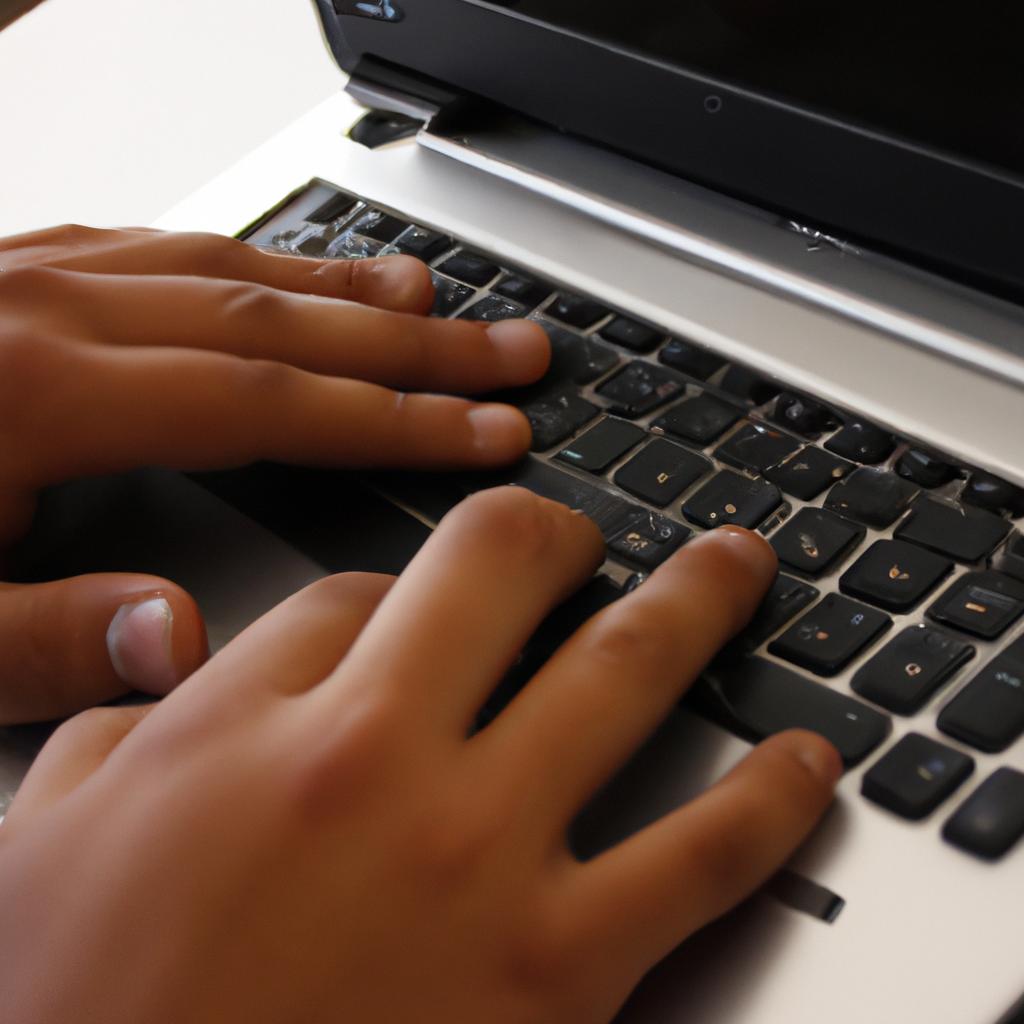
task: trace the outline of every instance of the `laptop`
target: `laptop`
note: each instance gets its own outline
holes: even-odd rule
[[[339,92],[167,215],[158,227],[223,231],[273,251],[349,259],[406,251],[430,263],[438,294],[433,315],[493,320],[524,316],[540,322],[552,340],[553,368],[540,385],[502,397],[525,410],[535,431],[532,455],[507,473],[451,477],[371,476],[367,532],[393,530],[406,551],[469,491],[513,483],[587,511],[606,534],[609,557],[598,578],[551,620],[482,715],[482,728],[574,622],[636,587],[689,538],[727,522],[761,530],[780,555],[781,575],[752,624],[707,671],[686,701],[575,823],[573,845],[586,857],[648,823],[716,780],[760,738],[793,725],[817,729],[838,745],[848,769],[827,819],[781,874],[736,912],[694,937],[644,979],[618,1018],[624,1024],[1013,1024],[1024,1020],[1024,317],[1024,135],[1019,114],[1024,72],[1017,52],[1024,16],[1007,4],[964,10],[910,2],[898,6],[691,0],[669,5],[564,0],[317,0],[326,41],[340,65]],[[259,472],[248,480],[146,478],[191,503],[199,539],[212,521],[236,543],[199,553],[203,576],[192,580],[178,541],[172,574],[200,592],[216,645],[278,598],[324,570],[347,567],[328,530],[331,494],[311,483],[287,523],[270,505]]]

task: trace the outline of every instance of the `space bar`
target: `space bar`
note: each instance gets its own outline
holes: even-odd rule
[[[835,745],[848,768],[860,762],[886,738],[892,728],[889,717],[859,702],[763,658],[721,660],[709,666],[687,696],[687,704],[699,713],[746,739],[757,741],[789,728],[802,728],[819,733]]]

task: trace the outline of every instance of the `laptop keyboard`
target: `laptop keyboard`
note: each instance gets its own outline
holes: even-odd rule
[[[437,292],[432,315],[493,321],[524,317],[541,324],[552,344],[552,363],[546,378],[534,386],[497,397],[521,407],[533,427],[533,455],[513,471],[459,480],[465,491],[511,482],[586,512],[600,527],[608,544],[608,573],[558,612],[484,711],[482,722],[495,714],[574,624],[631,589],[697,533],[729,522],[762,532],[778,553],[781,573],[751,624],[708,669],[686,700],[693,709],[750,741],[793,726],[816,730],[835,743],[849,769],[875,756],[862,778],[862,795],[900,818],[917,821],[945,808],[945,840],[987,860],[1002,856],[1024,833],[1024,774],[985,755],[1005,753],[1024,734],[1024,636],[1017,627],[1024,614],[1024,490],[894,436],[883,428],[802,394],[589,296],[578,295],[438,230],[316,182],[244,234],[253,245],[320,258],[356,259],[402,252],[429,263]],[[930,736],[907,730],[886,749],[895,717],[925,714]]]

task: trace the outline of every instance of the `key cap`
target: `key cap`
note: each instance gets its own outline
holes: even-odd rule
[[[598,415],[599,409],[576,394],[574,388],[551,392],[535,398],[521,409],[529,420],[533,431],[533,451],[544,451],[563,442]]]
[[[779,486],[784,492],[804,501],[813,500],[828,487],[845,477],[855,468],[853,464],[814,446],[807,446],[780,464],[766,469],[765,477]]]
[[[750,653],[771,637],[818,597],[820,593],[814,586],[780,573],[749,624],[729,645],[730,649]]]
[[[685,385],[675,374],[655,364],[637,360],[629,364],[613,377],[598,387],[596,393],[611,404],[612,411],[628,418],[636,418],[645,415],[682,392]]]
[[[385,243],[393,242],[396,238],[410,226],[407,222],[378,210],[370,210],[360,216],[350,230],[369,238]]]
[[[789,436],[764,425],[749,423],[742,427],[721,445],[713,454],[719,461],[739,469],[746,469],[756,473],[760,473],[781,461],[800,447],[799,442]]]
[[[588,384],[602,376],[618,365],[620,359],[615,351],[593,339],[576,334],[550,321],[537,319],[533,322],[538,323],[548,335],[552,351],[551,365],[544,379],[545,384]]]
[[[713,467],[709,460],[665,439],[655,439],[616,472],[614,481],[620,488],[656,506],[665,507],[701,478],[712,471]]]
[[[923,497],[914,502],[909,518],[895,531],[895,536],[949,556],[962,562],[976,562],[988,555],[1009,532],[1010,524],[1005,520],[989,512],[967,506],[954,506]]]
[[[905,629],[868,661],[854,676],[851,682],[852,689],[863,697],[893,712],[903,715],[914,715],[935,692],[975,655],[975,647],[932,627],[919,624]]]
[[[998,752],[1004,750],[1024,732],[1024,636],[997,656],[976,675],[939,714],[938,723],[940,730],[981,750],[988,752]]]
[[[317,224],[328,224],[340,219],[352,211],[357,201],[354,196],[341,192],[337,192],[304,218],[307,222]]]
[[[698,397],[686,400],[673,407],[653,422],[652,426],[659,428],[668,433],[703,447],[713,442],[741,418],[740,412],[734,407],[709,394],[703,394]]]
[[[796,513],[771,539],[771,543],[782,563],[806,576],[817,578],[829,571],[866,536],[864,528],[821,509],[805,508]]]
[[[430,315],[437,317],[447,317],[452,314],[475,294],[474,289],[463,284],[455,282],[436,273],[432,273],[432,278],[435,289],[435,300]]]
[[[950,796],[973,773],[974,761],[967,755],[918,733],[908,733],[868,771],[862,779],[861,792],[868,799],[904,818],[918,820],[925,818]]]
[[[918,492],[915,486],[888,471],[870,468],[859,468],[834,486],[827,496],[825,507],[846,517],[882,530],[894,523]]]
[[[754,529],[782,504],[782,496],[776,487],[760,479],[751,479],[729,470],[722,470],[684,503],[682,510],[686,518],[705,529],[711,529],[724,524],[736,525],[749,529]]]
[[[496,322],[508,319],[524,318],[528,312],[527,308],[517,303],[499,296],[491,294],[484,297],[458,315],[460,319],[490,322]]]
[[[993,562],[993,567],[1017,580],[1024,581],[1024,534],[1015,532],[1006,545]]]
[[[841,457],[856,462],[869,465],[880,463],[889,457],[895,449],[895,441],[892,435],[869,423],[859,420],[855,420],[848,423],[826,442],[825,447]]]
[[[304,239],[295,246],[296,251],[304,256],[315,259],[326,258],[329,245],[329,240],[319,234],[315,234]]]
[[[791,392],[785,392],[779,396],[769,417],[776,424],[808,438],[815,438],[834,424],[835,420],[830,411],[821,405]]]
[[[964,574],[932,604],[927,613],[929,618],[981,638],[991,640],[999,636],[1024,614],[1024,584],[1000,573],[991,570]]]
[[[726,372],[719,386],[723,390],[755,406],[763,405],[776,396],[781,388],[769,380],[742,366],[732,365]]]
[[[696,379],[705,381],[726,364],[724,359],[685,340],[674,338],[668,341],[659,354],[660,361],[667,365]]]
[[[719,659],[708,668],[689,693],[686,703],[699,713],[745,739],[756,742],[789,728],[803,728],[819,733],[836,746],[847,768],[854,766],[871,753],[889,734],[891,723],[888,717],[856,700],[809,680],[786,668],[762,658],[750,657],[736,660]]]
[[[461,250],[442,262],[437,269],[449,276],[465,283],[479,287],[486,285],[492,281],[499,272],[498,266],[486,257],[465,250]]]
[[[562,322],[581,329],[588,329],[608,315],[610,311],[605,307],[591,300],[565,292],[560,292],[556,297],[552,304],[546,308],[545,314]]]
[[[646,437],[646,431],[633,424],[612,418],[606,418],[576,439],[556,456],[559,460],[592,473],[601,473]]]
[[[986,473],[975,472],[969,479],[962,496],[963,500],[969,504],[995,512],[1006,511],[1014,518],[1024,515],[1024,489],[1016,487],[1004,480]]]
[[[931,592],[953,569],[953,563],[947,559],[902,541],[880,540],[873,545],[841,576],[840,585],[842,592],[897,613],[907,612]]]
[[[829,594],[769,646],[769,652],[822,676],[834,676],[842,670],[891,626],[891,618],[881,612],[836,594]]]
[[[352,230],[348,230],[333,240],[328,246],[326,254],[328,258],[337,259],[363,259],[376,257],[384,247],[384,243],[355,234]]]
[[[404,254],[413,256],[425,262],[429,262],[455,246],[454,240],[448,236],[419,226],[414,225],[408,229],[397,238],[393,244],[398,251]]]
[[[920,449],[908,449],[896,463],[895,469],[898,474],[922,487],[932,489],[943,485],[956,478],[958,471],[956,467]]]
[[[986,779],[967,799],[943,827],[943,838],[963,850],[989,860],[995,860],[1006,854],[1024,834],[1024,774],[1008,767],[1001,767]]]
[[[541,282],[523,275],[515,274],[508,274],[492,289],[496,293],[531,309],[536,309],[555,289]]]
[[[671,556],[693,534],[690,529],[655,513],[650,513],[648,517],[623,532],[608,545],[612,557],[650,573]]]
[[[663,333],[629,318],[620,315],[611,320],[600,332],[601,338],[637,352],[648,352],[654,349],[663,336]]]

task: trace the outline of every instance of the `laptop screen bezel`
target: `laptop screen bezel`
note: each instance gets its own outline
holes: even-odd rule
[[[417,81],[427,93],[440,86],[495,103],[804,224],[897,255],[962,282],[1024,304],[1024,260],[1020,255],[1020,225],[1024,225],[1024,183],[1008,174],[732,85],[474,0],[395,0],[398,21],[337,14],[349,5],[339,0],[317,0],[331,49],[343,70],[387,83],[392,75],[404,90]]]

